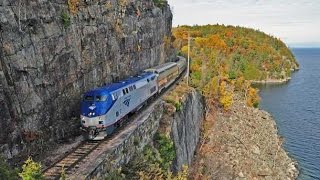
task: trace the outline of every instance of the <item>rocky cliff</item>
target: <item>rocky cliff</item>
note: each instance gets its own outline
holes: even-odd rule
[[[171,113],[165,120],[171,122],[168,127],[169,132],[175,148],[176,156],[172,164],[174,173],[182,170],[183,165],[190,166],[194,157],[195,152],[197,147],[200,140],[200,132],[202,128],[202,122],[205,116],[205,104],[204,97],[197,92],[196,90],[192,89],[187,92],[181,90],[182,86],[178,86],[171,94],[177,93],[175,94],[180,98],[181,104],[178,111]]]
[[[32,152],[40,153],[48,148],[48,144],[64,139],[78,133],[79,104],[82,93],[89,89],[133,75],[146,68],[168,61],[172,53],[170,46],[172,14],[168,5],[164,4],[156,6],[151,0],[34,0],[1,0],[0,5],[0,113],[0,152],[8,159]]]

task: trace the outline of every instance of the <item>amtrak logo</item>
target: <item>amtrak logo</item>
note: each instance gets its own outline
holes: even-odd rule
[[[97,107],[94,105],[90,106],[89,107],[90,110],[93,110]]]
[[[127,106],[129,107],[130,103],[130,99],[126,99],[123,103]]]

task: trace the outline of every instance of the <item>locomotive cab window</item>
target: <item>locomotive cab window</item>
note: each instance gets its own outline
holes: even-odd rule
[[[94,96],[85,96],[84,99],[84,101],[94,101]]]
[[[107,100],[107,96],[96,96],[96,101],[101,101],[102,102]]]

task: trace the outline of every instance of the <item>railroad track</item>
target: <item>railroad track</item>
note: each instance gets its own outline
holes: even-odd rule
[[[65,174],[66,173],[71,169],[77,167],[75,166],[102,143],[105,141],[85,141],[70,153],[65,156],[59,161],[54,164],[50,167],[45,170],[44,170],[43,174],[46,180],[47,179],[59,179],[64,170]]]
[[[121,127],[116,129],[111,135],[106,137],[104,140],[98,141],[86,141],[82,142],[79,146],[74,149],[69,153],[53,164],[44,170],[43,169],[43,174],[45,178],[45,179],[52,180],[56,180],[60,178],[63,172],[64,172],[67,176],[72,169],[77,169],[77,168],[81,162],[83,160],[92,152],[97,149],[99,149],[98,147],[105,142],[106,142],[111,139],[124,129],[132,120],[136,118],[138,114],[146,109],[146,107],[142,107],[138,112],[133,115],[129,117],[127,121],[125,121]],[[150,99],[152,100],[148,104],[152,103],[158,99],[164,94],[168,91],[172,89],[176,84],[182,80],[186,73],[184,72],[183,72],[174,83],[173,83],[158,96],[155,98]]]

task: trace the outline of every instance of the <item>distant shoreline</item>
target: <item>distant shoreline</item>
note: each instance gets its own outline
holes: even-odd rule
[[[290,81],[291,79],[291,77],[286,77],[288,78],[280,79],[274,79],[258,80],[250,80],[250,83],[254,85],[271,85],[284,84]],[[299,67],[298,67],[294,69],[291,69],[291,72],[295,72],[299,70]]]
[[[257,85],[268,85],[266,84],[270,85],[269,84],[271,85],[276,84],[274,85],[279,84],[284,84],[288,82],[290,79],[291,81],[291,77],[289,77],[285,79],[275,79],[259,80],[253,80],[249,81],[252,83],[250,84]]]

